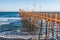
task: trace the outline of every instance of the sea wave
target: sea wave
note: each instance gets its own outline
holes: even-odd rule
[[[8,24],[10,23],[0,23],[0,25]]]
[[[21,20],[23,18],[0,18],[0,22],[11,20]]]
[[[8,24],[17,20],[21,20],[23,18],[19,18],[15,17],[17,18],[0,18],[0,25]]]

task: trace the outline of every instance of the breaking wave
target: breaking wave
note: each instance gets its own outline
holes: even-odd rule
[[[19,17],[13,18],[15,17],[11,18],[0,18],[0,25],[8,24],[14,22],[18,20],[21,20],[23,18],[17,18]]]

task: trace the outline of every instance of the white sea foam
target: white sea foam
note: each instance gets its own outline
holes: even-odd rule
[[[23,18],[0,18],[0,25],[8,24],[15,21],[16,20],[21,20]]]
[[[18,19],[23,19],[21,18],[0,18],[0,20],[4,20],[13,19],[17,20]]]
[[[0,25],[8,24],[10,23],[0,23]]]

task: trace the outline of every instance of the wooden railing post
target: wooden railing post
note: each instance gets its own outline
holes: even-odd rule
[[[46,40],[48,40],[50,33],[50,20],[47,24],[47,35]]]
[[[56,40],[58,40],[58,26],[57,19],[58,21],[57,16],[58,18],[57,12],[55,16],[56,20]]]
[[[52,40],[54,40],[54,22],[52,22]]]
[[[41,39],[42,35],[42,21],[41,19],[40,25],[40,29],[39,36],[38,40],[43,40]]]
[[[40,30],[38,40],[43,40],[41,39],[42,35],[42,17],[40,17]],[[41,16],[43,15],[41,14],[40,12]]]
[[[46,39],[44,40],[48,40],[47,35],[48,30],[47,32],[48,28],[48,19],[46,18],[46,33],[45,36],[46,34]],[[48,14],[46,12],[46,16],[47,18]]]

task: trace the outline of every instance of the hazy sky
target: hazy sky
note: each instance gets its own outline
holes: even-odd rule
[[[60,0],[0,0],[0,11],[18,11],[19,9],[30,10],[34,10],[34,4],[36,4],[35,10],[40,11],[60,11]]]

